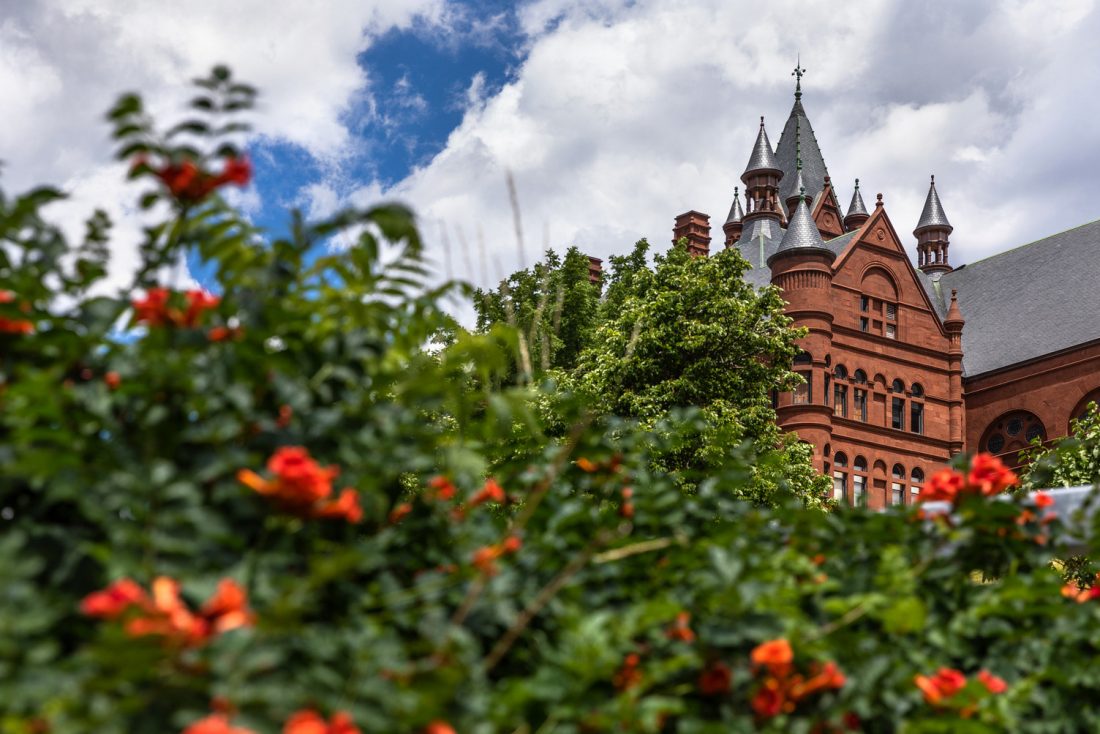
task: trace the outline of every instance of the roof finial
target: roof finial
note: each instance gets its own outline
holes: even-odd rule
[[[763,129],[764,127],[764,118],[763,114],[760,118],[760,129]]]
[[[859,188],[859,180],[857,177],[855,180],[855,188],[858,192]]]
[[[800,60],[800,54],[798,54],[795,70],[791,74],[796,77],[796,86],[795,97],[798,101],[801,97],[801,90],[800,83],[802,75],[807,71],[801,67]]]
[[[807,197],[805,195],[805,187],[800,185],[799,192],[799,197],[800,201],[805,202],[807,201]]]
[[[739,196],[739,187],[735,186],[735,198],[736,200]]]
[[[876,198],[876,207],[882,207],[883,205],[883,197],[882,193],[877,193]]]
[[[932,186],[933,184],[934,186],[934,174],[931,174],[930,176],[931,180],[930,182]]]

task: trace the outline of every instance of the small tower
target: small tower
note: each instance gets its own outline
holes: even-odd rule
[[[782,221],[783,216],[778,197],[778,186],[783,173],[774,154],[764,126],[764,118],[761,117],[759,133],[751,157],[741,178],[746,187],[746,212],[742,220],[746,223],[754,219],[765,218],[774,219],[777,223]]]
[[[725,240],[724,244],[727,249],[733,246],[740,239],[743,227],[743,223],[744,213],[742,209],[739,197],[739,188],[735,186],[735,192],[732,204],[727,219],[722,228],[725,235]]]
[[[965,323],[957,302],[957,290],[952,289],[949,307],[943,322],[949,341],[948,355],[949,359],[949,393],[948,397],[949,417],[949,450],[953,455],[962,452],[966,433],[964,403],[962,381],[962,334]]]
[[[859,179],[855,178],[855,187],[848,211],[844,218],[844,224],[848,231],[853,231],[859,228],[868,220],[870,216],[866,208],[859,189]]]
[[[928,274],[949,272],[953,269],[948,261],[949,235],[953,230],[943,210],[932,175],[929,190],[921,216],[914,233],[917,238],[918,260],[918,268]]]
[[[826,246],[811,213],[803,190],[778,248],[767,260],[771,273],[771,284],[779,287],[787,304],[785,312],[798,326],[807,328],[807,334],[800,342],[800,346],[811,358],[811,370],[798,370],[809,384],[804,394],[807,399],[798,400],[793,393],[780,394],[777,410],[778,423],[783,430],[796,432],[801,439],[814,446],[814,465],[824,470],[823,447],[831,441],[833,411],[826,401],[826,377],[830,369],[827,358],[832,351],[834,305],[831,301],[832,267],[836,254]]]

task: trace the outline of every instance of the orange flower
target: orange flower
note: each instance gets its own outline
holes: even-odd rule
[[[575,462],[578,468],[587,473],[594,473],[599,469],[598,465],[587,458],[581,457]]]
[[[354,724],[349,714],[345,712],[335,712],[326,723],[322,716],[314,710],[305,709],[294,713],[287,721],[283,729],[283,734],[359,734],[359,730]]]
[[[764,719],[774,717],[782,711],[787,703],[780,682],[774,678],[768,678],[757,691],[751,702],[751,708],[758,717]]]
[[[966,678],[960,671],[942,667],[933,677],[918,675],[914,677],[914,682],[924,695],[926,702],[933,705],[938,705],[942,700],[952,697],[966,685]]]
[[[155,287],[147,290],[145,296],[132,302],[135,323],[145,323],[151,326],[160,326],[170,322],[168,307],[170,292],[167,288]]]
[[[992,496],[1000,493],[1019,482],[1015,474],[1004,465],[999,458],[987,453],[979,453],[973,457],[970,473],[967,478],[969,485],[984,496]]]
[[[193,289],[186,292],[187,310],[179,321],[181,325],[190,328],[196,326],[205,311],[215,308],[220,304],[221,298],[200,289]]]
[[[388,522],[392,525],[398,524],[401,520],[412,512],[413,508],[411,504],[407,502],[403,502],[394,506],[388,517]]]
[[[705,668],[700,675],[698,682],[699,691],[702,695],[709,696],[721,695],[729,691],[732,678],[732,672],[726,664],[720,661],[714,661]]]
[[[104,376],[104,382],[110,390],[115,390],[121,385],[121,379],[120,374],[114,371],[109,371]]]
[[[691,642],[695,639],[695,634],[689,625],[691,617],[690,613],[686,612],[680,612],[677,616],[676,621],[672,627],[666,631],[666,637],[671,640]]]
[[[29,321],[17,319],[9,319],[4,317],[0,317],[0,333],[21,334],[29,334],[34,333],[35,329],[34,324]]]
[[[427,726],[424,727],[422,734],[456,734],[454,729],[449,723],[439,720],[430,722]]]
[[[775,676],[781,677],[789,671],[793,658],[793,651],[788,641],[784,639],[779,639],[759,644],[751,653],[751,662],[757,666],[765,666]]]
[[[502,542],[494,545],[479,548],[472,556],[472,565],[486,575],[491,576],[496,574],[498,570],[496,566],[495,561],[504,555],[517,552],[523,544],[518,536],[510,536]]]
[[[251,730],[246,728],[230,726],[229,717],[221,713],[216,713],[192,724],[183,731],[183,734],[256,734]]]
[[[796,701],[822,690],[842,688],[846,682],[846,678],[833,661],[816,666],[816,671],[808,680],[802,681],[800,677],[792,684],[789,694],[792,699]]]
[[[363,513],[359,503],[359,498],[356,490],[349,488],[344,488],[336,500],[314,506],[312,517],[345,519],[349,523],[356,524],[362,520]]]
[[[978,672],[977,678],[986,688],[991,694],[999,694],[1005,692],[1008,686],[1004,680],[984,669]]]
[[[220,634],[235,629],[252,625],[254,621],[254,615],[247,609],[247,595],[244,589],[231,579],[223,579],[219,583],[215,594],[209,598],[202,608],[201,614],[210,622],[213,632]]]
[[[293,410],[290,405],[283,404],[279,407],[278,418],[276,421],[276,425],[280,428],[285,428],[290,424],[293,414]]]
[[[215,176],[199,169],[195,162],[186,160],[179,164],[169,164],[153,171],[154,175],[161,180],[172,195],[182,203],[195,203],[202,200],[217,188],[227,183],[233,183],[239,186],[245,186],[251,178],[251,165],[246,158],[228,158],[222,173]],[[135,163],[135,169],[140,165],[148,165],[146,161],[138,159]]]
[[[453,499],[456,493],[456,489],[449,479],[441,475],[433,477],[427,485],[434,490],[434,498],[445,501]]]
[[[332,493],[331,482],[340,473],[336,467],[321,468],[304,447],[289,446],[278,449],[268,461],[267,467],[277,478],[278,489],[277,493],[280,499],[292,504],[309,504],[326,498]]]
[[[210,342],[221,342],[225,341],[236,340],[243,336],[243,330],[239,327],[233,328],[222,326],[211,327],[207,335]]]
[[[961,474],[950,469],[944,469],[933,474],[927,483],[922,489],[919,500],[923,502],[934,501],[943,501],[954,502],[959,494],[965,490],[965,482]]]
[[[0,304],[9,303],[13,302],[16,297],[14,292],[7,290],[0,290]]]
[[[247,185],[251,179],[252,173],[252,167],[250,162],[247,157],[236,158],[235,156],[227,159],[222,173],[217,178],[219,184],[230,183],[243,187]]]
[[[637,686],[642,682],[642,673],[638,668],[640,661],[639,655],[632,653],[626,656],[622,666],[615,674],[612,681],[615,688],[621,692]]]
[[[495,480],[490,477],[486,481],[482,489],[475,494],[469,501],[470,506],[476,506],[490,501],[500,503],[505,502],[505,494],[503,490]]]
[[[81,612],[88,616],[112,619],[119,616],[132,606],[145,604],[149,601],[146,592],[137,584],[129,579],[122,579],[115,582],[102,591],[94,592],[88,595],[81,601],[80,608]]]
[[[1039,508],[1045,508],[1053,505],[1055,502],[1052,496],[1043,492],[1037,492],[1032,496],[1035,506]]]

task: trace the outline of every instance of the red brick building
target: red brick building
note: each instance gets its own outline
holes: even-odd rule
[[[967,265],[953,265],[949,256],[952,230],[933,180],[912,240],[898,233],[879,194],[871,210],[866,207],[857,181],[847,211],[843,213],[804,107],[799,82],[794,103],[776,148],[772,148],[763,121],[742,179],[746,201],[742,208],[738,188],[723,228],[725,248],[737,248],[752,266],[745,277],[756,286],[778,285],[788,303],[787,314],[810,331],[794,367],[807,381],[797,392],[777,396],[779,424],[813,445],[817,466],[834,477],[835,495],[874,506],[912,501],[927,477],[960,451],[988,451],[1015,465],[1018,451],[1036,436],[1048,440],[1067,434],[1070,422],[1092,400],[1100,401],[1100,222],[1093,222]],[[677,216],[673,240],[686,236],[693,253],[707,255],[711,244],[709,216],[693,211]]]

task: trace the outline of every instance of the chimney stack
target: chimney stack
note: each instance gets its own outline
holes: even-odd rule
[[[711,239],[710,232],[709,215],[692,210],[676,216],[672,239],[674,245],[682,238],[687,238],[688,252],[693,256],[708,256]]]
[[[602,260],[593,256],[589,256],[589,269],[588,274],[589,282],[594,285],[600,285],[602,278]]]

